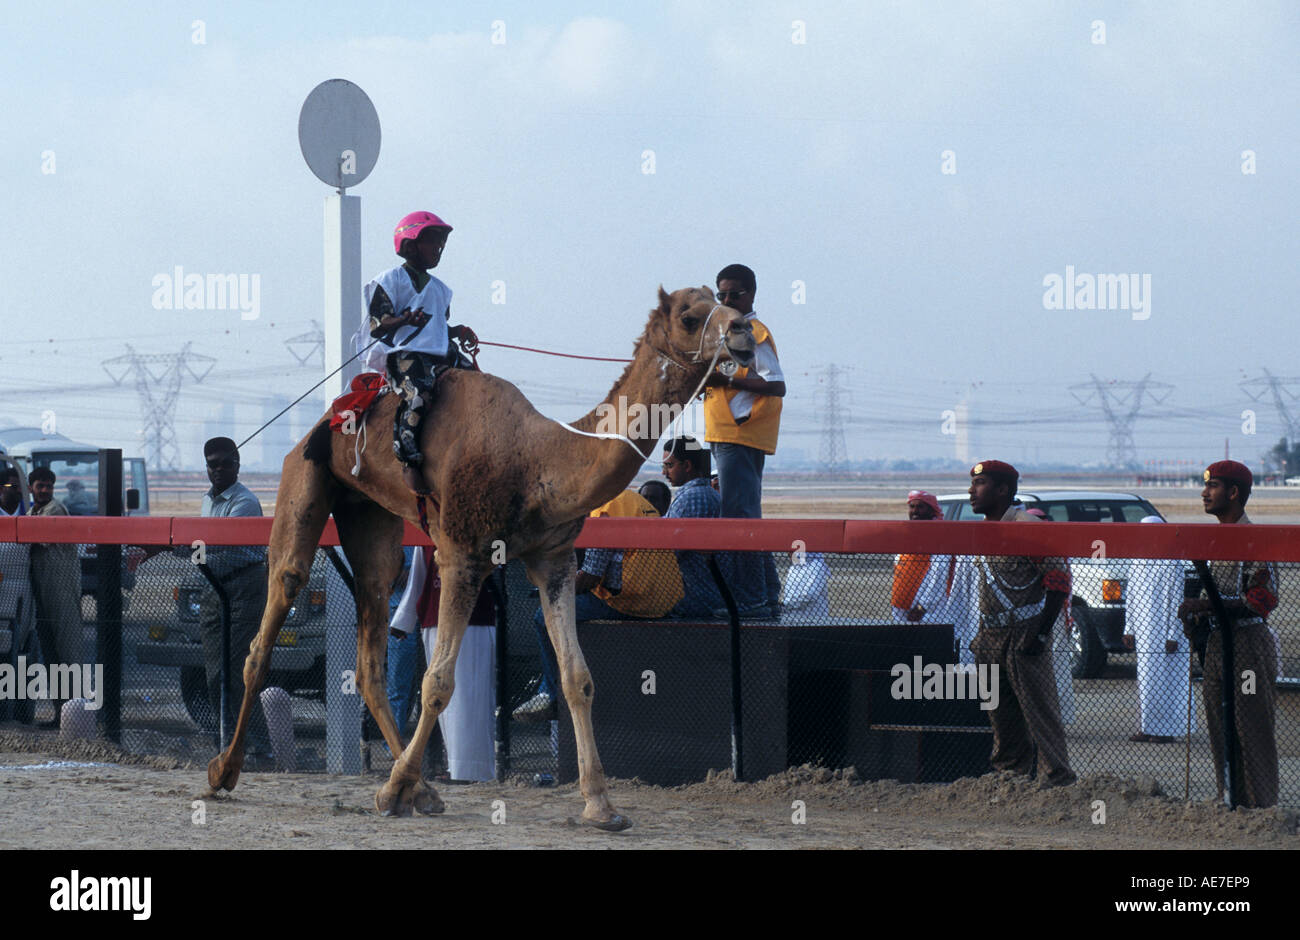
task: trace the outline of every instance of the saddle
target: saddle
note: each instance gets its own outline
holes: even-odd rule
[[[334,400],[331,407],[330,428],[336,431],[341,430],[350,412],[354,422],[358,422],[379,397],[391,391],[385,375],[378,372],[363,372],[352,379],[349,391]],[[434,385],[449,369],[458,368],[481,371],[477,363],[478,339],[468,327],[453,327],[447,357],[436,365],[433,373]]]

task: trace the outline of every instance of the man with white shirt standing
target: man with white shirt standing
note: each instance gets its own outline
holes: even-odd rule
[[[718,371],[708,377],[704,403],[705,435],[717,467],[722,518],[761,518],[762,476],[765,456],[775,453],[782,403],[786,388],[772,335],[767,326],[757,319],[753,309],[756,281],[754,272],[745,265],[733,264],[723,268],[716,277],[717,301],[740,312],[753,330],[756,345],[754,365],[729,373]],[[771,553],[736,556],[734,589],[743,617],[773,616],[780,607],[780,583]]]

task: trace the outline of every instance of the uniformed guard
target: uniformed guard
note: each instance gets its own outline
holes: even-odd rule
[[[1225,737],[1223,719],[1224,681],[1234,689],[1236,744],[1232,793],[1242,807],[1269,807],[1278,803],[1279,773],[1275,731],[1277,652],[1266,618],[1277,605],[1278,578],[1275,566],[1269,562],[1211,561],[1208,567],[1232,624],[1234,677],[1223,677],[1223,633],[1204,588],[1200,598],[1184,601],[1177,612],[1194,649],[1203,649],[1203,699],[1219,798],[1224,796]],[[1250,524],[1244,509],[1254,481],[1250,469],[1237,461],[1225,460],[1211,464],[1204,472],[1203,506],[1223,524]]]
[[[1034,766],[1034,746],[1037,750],[1037,773],[1040,786],[1065,786],[1078,779],[1070,768],[1050,650],[1050,635],[1069,589],[1064,559],[1002,556],[984,556],[974,560],[980,626],[971,646],[978,667],[998,666],[999,697],[997,706],[989,711],[994,740],[990,762],[995,769],[1029,774]],[[976,464],[971,470],[970,499],[972,509],[989,521],[1040,522],[1015,501],[1019,472],[1006,462],[991,460]]]

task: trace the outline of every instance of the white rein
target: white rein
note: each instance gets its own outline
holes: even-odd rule
[[[644,462],[648,457],[633,440],[623,434],[602,432],[587,432],[579,430],[564,422],[552,419],[562,427],[578,435],[600,439],[621,440],[629,445],[636,453],[640,461]],[[718,346],[708,367],[695,390],[687,400],[688,404],[700,393],[716,365],[725,344],[725,338]],[[698,348],[691,361],[697,363],[702,361],[702,347],[707,330],[714,314],[723,305],[715,304],[706,319],[705,327],[701,331],[701,336]],[[685,371],[685,367],[660,352],[660,357]],[[680,419],[680,413],[673,423]]]

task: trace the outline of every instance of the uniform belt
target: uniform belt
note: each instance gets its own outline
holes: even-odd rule
[[[983,626],[994,628],[1009,627],[1017,623],[1028,620],[1032,617],[1042,613],[1045,601],[1041,600],[1033,604],[1011,609],[994,614],[982,616],[981,621]]]
[[[1254,626],[1261,626],[1266,625],[1265,619],[1257,615],[1249,617],[1240,618],[1233,621],[1233,627]]]

